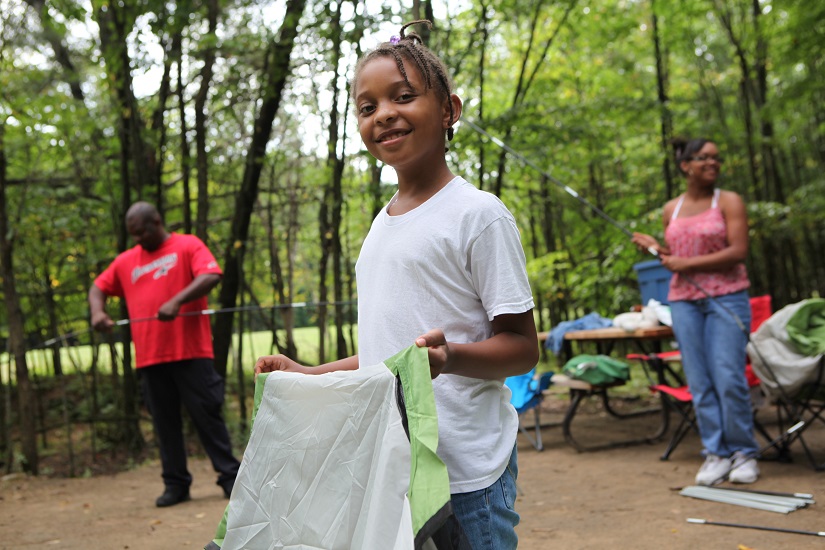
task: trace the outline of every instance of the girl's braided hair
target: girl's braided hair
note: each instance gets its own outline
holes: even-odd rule
[[[424,24],[432,29],[432,22],[426,19],[412,21],[402,26],[398,36],[393,36],[390,41],[384,42],[360,58],[356,66],[351,86],[354,97],[357,86],[358,76],[363,66],[375,59],[381,57],[389,57],[393,58],[406,84],[412,87],[403,63],[404,59],[414,64],[423,76],[426,88],[435,90],[437,94],[444,99],[449,99],[453,91],[453,86],[446,67],[441,59],[425,46],[420,36],[416,32],[405,33],[408,27],[418,24]],[[454,131],[452,125],[454,116],[452,101],[448,101],[450,112],[450,126],[447,130],[447,139],[452,140]]]

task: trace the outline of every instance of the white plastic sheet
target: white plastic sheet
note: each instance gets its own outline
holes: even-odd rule
[[[410,481],[410,445],[403,428],[395,397],[395,376],[382,364],[355,370],[314,376],[277,372],[268,375],[263,395],[228,508],[223,550],[248,549],[412,549],[414,538],[407,493]]]

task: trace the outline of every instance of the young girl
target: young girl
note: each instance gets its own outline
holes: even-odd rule
[[[533,301],[526,274],[524,256],[514,218],[498,198],[476,188],[450,171],[445,158],[445,146],[462,111],[462,102],[454,93],[444,65],[422,42],[417,34],[404,32],[413,22],[402,27],[400,34],[364,56],[357,65],[352,85],[360,135],[370,154],[397,170],[398,191],[376,218],[364,242],[356,267],[358,298],[359,355],[316,367],[304,367],[281,355],[259,358],[255,372],[286,370],[315,374],[380,363],[413,343],[427,348],[439,422],[438,454],[448,467],[454,512],[474,550],[517,548],[515,500],[517,416],[503,382],[506,377],[527,372],[537,363],[539,351],[532,312]]]

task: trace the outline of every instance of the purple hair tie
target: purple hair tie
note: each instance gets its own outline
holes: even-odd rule
[[[393,35],[390,39],[390,43],[394,45],[395,45],[399,44],[400,40],[400,37],[396,35]]]

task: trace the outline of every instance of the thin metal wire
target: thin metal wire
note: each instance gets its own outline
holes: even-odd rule
[[[576,191],[551,175],[498,138],[492,135],[472,121],[464,119],[464,123],[468,124],[473,130],[486,137],[496,145],[524,164],[534,169],[574,198],[629,237],[633,238],[633,233],[598,207],[585,199]],[[692,278],[681,272],[680,276],[695,287],[729,314],[742,332],[750,339],[749,331],[739,316],[729,308],[720,302]],[[648,252],[658,258],[660,253],[653,247],[647,247]]]
[[[519,153],[502,141],[489,133],[472,121],[468,120],[462,121],[472,128],[472,129],[486,137],[495,144],[524,164],[534,169],[571,196],[576,199],[583,205],[589,208],[599,216],[617,228],[629,237],[633,237],[633,233],[616,220],[610,216],[597,206],[583,198],[577,191],[560,181],[531,161]]]
[[[473,121],[465,118],[463,122],[518,160],[527,166],[532,168],[601,217],[627,236],[632,238],[633,233],[616,220],[599,208],[585,199],[576,191],[557,179],[498,138],[489,133]],[[752,341],[749,329],[735,312],[711,294],[691,277],[684,273],[679,273],[680,277],[697,288],[704,295],[729,315],[739,329],[745,336],[748,342],[753,344],[751,347],[753,352],[764,365],[766,370],[776,382],[775,375],[757,347]],[[659,252],[653,247],[647,247],[648,252],[656,258],[660,257]],[[783,387],[777,383],[779,390],[785,400],[790,402]]]
[[[242,306],[218,309],[207,309],[180,313],[177,317],[205,316],[246,311],[258,311],[327,306],[348,305],[356,303],[353,299],[349,301],[300,302],[296,302],[288,304],[280,304],[269,306]],[[55,344],[62,343],[70,339],[84,335],[94,330],[90,327],[85,329],[68,333],[45,341],[30,349],[33,350],[47,348]],[[158,320],[157,316],[132,319],[121,319],[114,322],[114,326],[122,326]]]

